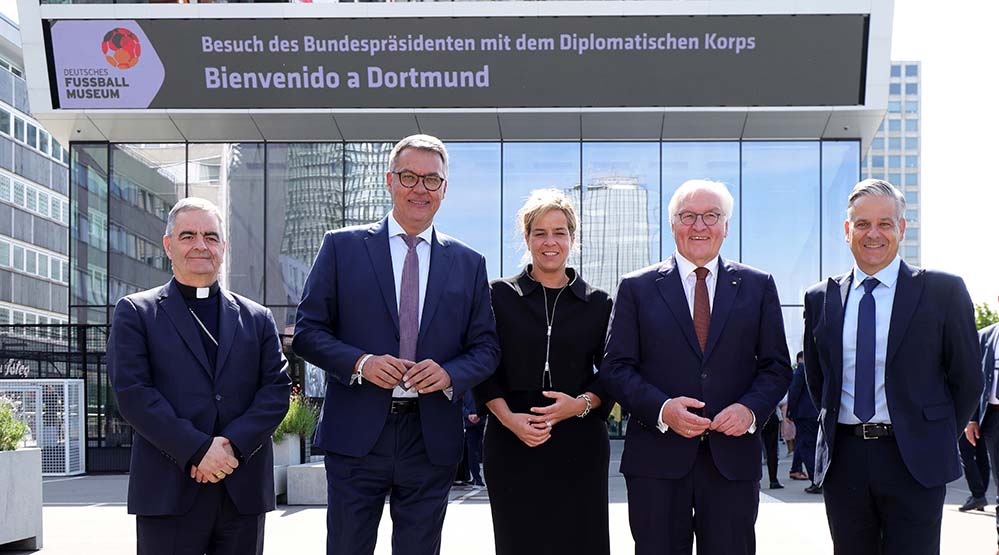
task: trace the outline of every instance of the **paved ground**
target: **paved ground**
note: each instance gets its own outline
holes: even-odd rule
[[[126,475],[49,478],[44,483],[44,549],[37,553],[45,555],[134,554],[134,520],[125,511]],[[758,552],[762,555],[822,555],[832,553],[821,496],[804,494],[805,482],[786,480],[791,458],[781,459],[779,476],[786,487],[781,490],[763,489],[757,526]],[[456,488],[452,492],[444,530],[443,554],[492,555],[492,533],[487,490]],[[991,555],[995,553],[994,506],[989,505],[988,512],[960,513],[955,509],[969,495],[962,478],[949,487],[944,511],[942,553],[946,555]],[[325,509],[320,507],[281,506],[267,516],[266,553],[275,555],[320,554],[324,551]],[[623,442],[615,441],[612,445],[610,485],[610,517],[613,554],[633,553],[627,518],[626,492],[623,477],[616,471]],[[390,523],[386,511],[379,533],[378,554],[390,554]]]

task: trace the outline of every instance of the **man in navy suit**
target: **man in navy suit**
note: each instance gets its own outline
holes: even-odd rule
[[[799,352],[797,358],[798,363],[794,371],[788,395],[788,416],[794,423],[796,431],[795,438],[795,457],[800,459],[806,469],[808,478],[812,480],[811,485],[805,488],[805,492],[815,494],[823,492],[821,487],[815,484],[814,477],[815,448],[818,430],[818,413],[806,389],[803,353]]]
[[[999,349],[999,324],[992,324],[979,331],[979,340],[981,356],[981,373],[985,385],[981,397],[971,420],[965,427],[964,439],[976,450],[983,445],[988,454],[986,458],[991,459],[991,468],[995,482],[999,488],[999,396],[997,396],[997,374],[999,367],[996,354]],[[969,498],[962,510],[979,509],[984,508],[986,501],[984,491],[987,487],[988,474],[986,471],[982,477],[985,486],[980,499]],[[999,509],[997,509],[997,534],[999,534]],[[970,503],[976,506],[965,509]]]
[[[758,511],[762,445],[757,429],[775,409],[790,385],[791,371],[777,289],[772,276],[754,268],[721,259],[718,254],[727,231],[735,200],[722,183],[689,180],[676,191],[668,207],[677,254],[662,263],[626,275],[619,286],[600,375],[610,394],[631,414],[621,466],[628,489],[630,523],[637,554],[690,553],[695,533],[699,555],[755,553],[755,522]]]
[[[304,359],[325,370],[330,380],[315,442],[324,451],[328,484],[327,554],[353,555],[372,554],[385,498],[389,496],[393,530],[393,554],[435,554],[440,552],[441,532],[449,491],[464,446],[462,403],[463,395],[494,372],[499,353],[483,256],[433,228],[433,220],[447,189],[447,151],[438,138],[415,134],[396,144],[390,155],[387,187],[393,198],[393,210],[378,223],[328,232],[308,278],[298,311],[293,347]]]
[[[275,324],[269,311],[255,302],[218,287],[218,275],[225,247],[222,216],[216,206],[203,199],[187,198],[177,203],[169,214],[163,245],[172,263],[174,278],[163,286],[122,298],[115,309],[107,350],[107,364],[119,412],[134,427],[128,493],[128,512],[136,515],[138,554],[259,554],[263,551],[264,513],[274,508],[273,457],[270,437],[287,412],[291,382]]]
[[[821,412],[814,482],[823,486],[827,516],[836,554],[939,554],[941,520],[946,484],[962,474],[956,439],[968,422],[983,391],[973,306],[963,281],[957,276],[910,267],[896,254],[905,231],[905,198],[897,188],[882,180],[870,179],[859,182],[849,196],[844,230],[856,263],[853,270],[807,289],[805,296],[805,369],[809,393]]]

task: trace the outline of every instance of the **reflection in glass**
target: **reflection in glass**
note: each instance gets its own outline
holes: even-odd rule
[[[376,222],[385,216],[392,207],[392,198],[387,188],[386,175],[389,169],[389,156],[394,145],[390,143],[346,143],[344,152],[345,168],[344,172],[345,178],[344,198],[345,214],[345,226],[351,226]]]
[[[266,194],[267,260],[267,303],[274,305],[297,305],[307,276],[326,231],[343,227],[344,216],[343,197],[343,143],[298,143],[276,144],[267,144],[267,190]],[[275,317],[280,330],[293,323],[293,310],[280,315],[275,310]]]
[[[797,353],[802,351],[803,345],[804,323],[803,317],[804,313],[803,306],[788,306],[782,307],[782,315],[784,323],[787,344],[791,362],[793,367],[796,362],[795,358]]]
[[[106,239],[107,235],[108,173],[108,145],[73,144],[70,169],[71,185],[71,234],[73,242],[71,246],[71,259],[70,318],[72,323],[108,323],[108,299],[107,280],[108,256]]]
[[[435,218],[435,227],[444,233],[452,236],[467,244],[485,257],[489,279],[500,278],[500,249],[501,227],[499,206],[500,202],[500,143],[448,143],[447,147],[449,154],[449,172],[445,198]]]
[[[541,188],[553,188],[576,192],[571,196],[577,211],[581,205],[578,191],[580,182],[580,143],[504,143],[503,148],[502,255],[502,276],[514,275],[522,269],[526,251],[524,239],[517,230],[516,214],[533,190]],[[579,256],[577,251],[569,256],[568,266],[578,267]],[[582,227],[576,233],[585,233]]]
[[[263,302],[264,244],[263,233],[264,191],[264,145],[259,143],[227,143],[193,144],[189,145],[186,169],[188,196],[207,199],[216,204],[225,218],[227,248],[220,281],[226,288],[259,302]]]
[[[170,264],[162,245],[162,240],[170,208],[185,194],[185,167],[186,145],[180,144],[120,144],[111,146],[112,166],[110,209],[110,253],[109,258],[110,300],[113,305],[123,296],[167,283],[172,275]]]
[[[673,237],[668,207],[671,198],[682,183],[691,179],[703,179],[723,182],[735,199],[734,212],[728,220],[728,235],[723,244],[720,253],[723,258],[736,261],[740,261],[740,155],[738,142],[664,142],[662,146],[662,244],[660,258],[664,259],[673,255],[676,249]]]
[[[821,143],[822,153],[822,215],[821,268],[820,279],[848,271],[853,266],[853,258],[845,239],[843,223],[846,218],[846,207],[849,194],[859,180],[859,169],[857,161],[860,155],[860,145],[858,141],[825,141]],[[800,302],[794,299],[788,299],[784,302]]]
[[[773,274],[783,304],[800,303],[805,290],[819,279],[819,205],[820,169],[819,142],[814,141],[788,142],[744,142],[742,162],[742,213],[748,216],[743,221],[743,262]]]
[[[579,266],[580,274],[589,284],[614,294],[621,275],[645,267],[658,258],[659,248],[659,143],[583,143],[583,196],[580,228],[581,262]]]

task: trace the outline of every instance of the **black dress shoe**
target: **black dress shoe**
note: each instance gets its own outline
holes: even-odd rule
[[[822,494],[823,490],[822,486],[817,485],[813,483],[813,484],[809,486],[804,489],[805,492],[811,494]]]
[[[975,510],[983,510],[987,505],[987,500],[984,496],[982,497],[969,496],[965,502],[958,510],[962,512],[970,511]]]
[[[770,489],[783,489],[784,487],[780,482],[775,480],[770,482]]]

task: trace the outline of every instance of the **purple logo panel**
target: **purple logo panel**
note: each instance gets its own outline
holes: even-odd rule
[[[153,45],[137,22],[125,20],[102,21],[59,21],[51,26],[51,39],[55,70],[54,78],[58,91],[59,107],[65,109],[137,108],[148,108],[164,82],[165,76],[164,67]]]

